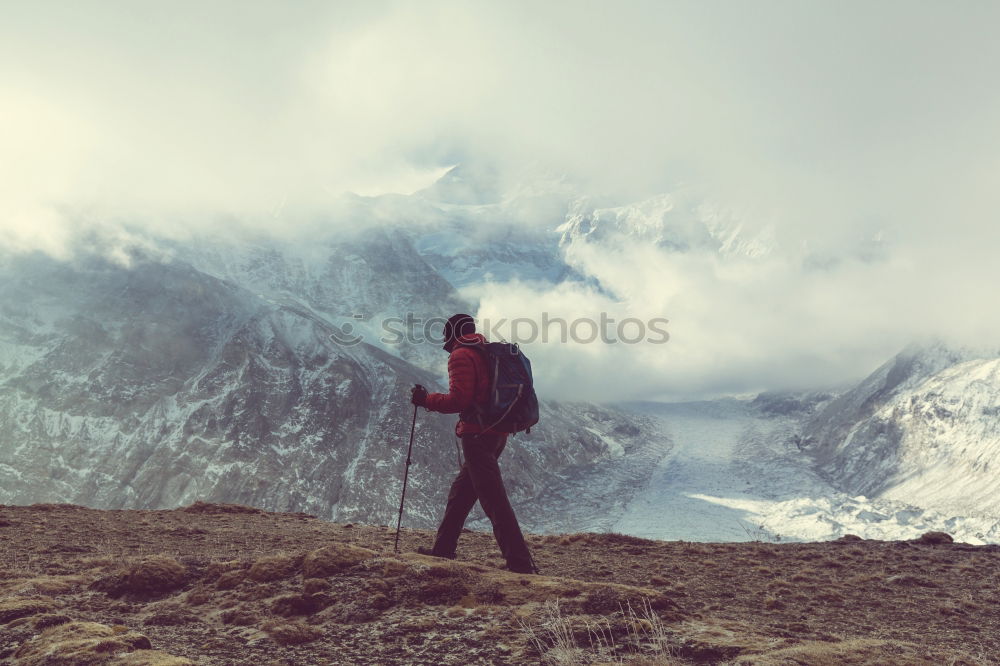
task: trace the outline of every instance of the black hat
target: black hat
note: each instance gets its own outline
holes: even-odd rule
[[[454,345],[455,340],[462,336],[471,334],[476,332],[474,319],[469,314],[455,314],[447,320],[444,326],[444,349],[450,352]]]

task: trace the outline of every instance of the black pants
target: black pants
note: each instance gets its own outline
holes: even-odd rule
[[[434,548],[436,554],[453,557],[463,525],[477,500],[492,523],[494,536],[509,567],[514,570],[530,571],[532,567],[531,558],[502,480],[498,459],[506,445],[507,434],[466,435],[461,438],[465,461],[450,490],[444,516],[438,530]]]

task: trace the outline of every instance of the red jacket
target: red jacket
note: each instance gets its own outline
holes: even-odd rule
[[[477,343],[486,344],[486,339],[482,334],[476,333],[460,337],[457,344],[450,355],[448,363],[449,393],[432,393],[427,396],[425,405],[428,410],[444,413],[460,413],[477,404],[485,404],[488,399],[490,377],[483,353],[465,345]],[[458,435],[478,433],[483,429],[478,422],[459,420],[455,431]]]

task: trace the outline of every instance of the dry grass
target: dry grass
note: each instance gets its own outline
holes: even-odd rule
[[[8,624],[18,619],[46,612],[53,610],[54,605],[50,600],[39,598],[27,598],[16,597],[0,600],[0,625]]]
[[[188,574],[184,566],[171,557],[160,555],[155,555],[144,558],[130,567],[126,575],[125,584],[127,592],[143,595],[151,595],[162,594],[182,587],[187,580]]]
[[[91,622],[66,622],[46,629],[20,646],[13,656],[19,666],[48,666],[54,664],[96,664],[109,662],[111,656],[139,651],[146,652],[150,647],[150,640],[142,634],[120,627]],[[138,655],[126,663],[139,664],[191,664],[189,660],[171,661],[174,657],[162,653]]]
[[[372,558],[376,555],[375,551],[346,544],[332,544],[307,554],[302,563],[303,575],[309,578],[324,578],[338,573],[359,563]]]
[[[800,666],[885,666],[889,664],[896,666],[926,666],[941,664],[974,666],[981,663],[978,658],[943,654],[912,643],[866,639],[855,639],[835,642],[807,642],[758,655],[742,657],[732,661],[733,666],[786,666],[793,664]]]
[[[314,641],[318,639],[322,636],[322,631],[315,627],[310,626],[301,622],[269,622],[262,627],[266,633],[279,645],[287,646],[290,645],[297,645]]]
[[[247,576],[254,581],[261,582],[280,580],[294,575],[302,566],[303,555],[276,554],[259,558],[250,567]]]
[[[633,663],[660,664],[680,663],[675,661],[678,649],[675,643],[676,638],[667,628],[648,602],[644,600],[638,611],[630,604],[619,607],[618,612],[600,616],[574,615],[564,612],[561,599],[546,601],[538,611],[525,618],[517,618],[518,623],[543,663],[553,666],[575,666],[581,664]]]
[[[925,664],[989,663],[1000,650],[1000,549],[949,544],[849,541],[813,544],[656,542],[617,534],[580,534],[529,538],[535,557],[547,576],[531,577],[502,571],[491,534],[465,533],[458,561],[444,561],[411,552],[431,539],[425,531],[403,530],[401,555],[392,554],[393,529],[376,526],[330,524],[298,514],[270,514],[247,508],[201,504],[188,510],[103,512],[71,507],[0,507],[0,613],[0,662],[62,627],[94,622],[112,634],[77,638],[82,655],[102,644],[100,655],[151,665],[186,659],[210,666],[261,662],[390,664],[397,663],[485,664],[500,663],[672,663],[901,663],[926,656]],[[150,645],[127,643],[143,636]]]

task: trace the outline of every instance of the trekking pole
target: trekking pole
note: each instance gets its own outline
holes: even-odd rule
[[[404,504],[408,478],[408,471],[411,464],[411,459],[417,412],[417,405],[415,404],[413,410],[413,414],[411,426],[411,430],[404,473],[404,477],[395,538],[394,553],[398,553],[398,545]]]

